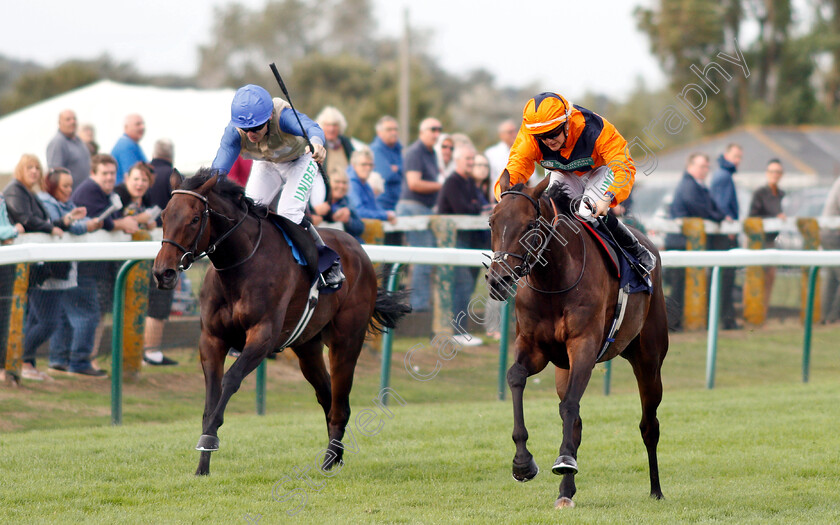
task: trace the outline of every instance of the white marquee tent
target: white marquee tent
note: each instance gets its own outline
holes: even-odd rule
[[[234,89],[206,90],[129,85],[103,80],[35,104],[0,118],[0,174],[11,174],[22,153],[33,153],[39,157],[46,168],[46,146],[58,131],[58,114],[67,108],[75,111],[79,124],[90,123],[95,127],[95,137],[101,152],[108,153],[122,133],[125,116],[134,112],[142,115],[146,124],[146,132],[140,146],[150,160],[154,143],[159,138],[171,138],[175,147],[175,166],[185,174],[191,174],[203,166],[209,166],[214,157],[230,114],[230,103],[234,94]]]

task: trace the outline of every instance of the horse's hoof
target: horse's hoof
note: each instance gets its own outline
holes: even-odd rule
[[[561,497],[556,500],[555,505],[555,509],[570,508],[574,508],[575,504],[571,498]]]
[[[512,469],[512,475],[514,479],[519,482],[527,482],[533,479],[539,472],[539,468],[532,457],[530,461],[527,465],[517,465],[514,461]]]
[[[218,437],[209,435],[202,435],[199,440],[195,448],[199,451],[207,452],[218,451],[220,442]]]
[[[344,463],[343,459],[334,459],[328,455],[322,464],[321,471],[327,471],[331,470],[336,467],[343,467]]]
[[[564,455],[559,455],[552,468],[552,473],[557,475],[576,474],[578,471],[576,460],[572,456]]]

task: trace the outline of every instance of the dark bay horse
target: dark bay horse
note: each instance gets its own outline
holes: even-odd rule
[[[310,282],[305,268],[297,264],[281,232],[266,218],[267,210],[246,197],[241,187],[209,170],[203,168],[176,190],[163,214],[163,244],[154,262],[153,272],[160,288],[171,289],[176,285],[178,270],[190,265],[195,258],[207,254],[212,264],[206,274],[200,294],[201,319],[200,356],[205,378],[206,396],[202,435],[196,448],[202,451],[196,475],[209,475],[210,456],[219,446],[217,431],[222,424],[225,407],[245,377],[259,365],[267,355],[282,347],[296,326],[308,301]],[[324,229],[320,231],[324,242],[339,253],[346,278],[341,290],[329,295],[321,295],[307,328],[291,346],[298,358],[303,375],[312,385],[326,416],[329,444],[322,469],[328,469],[342,460],[343,448],[340,443],[350,414],[349,397],[356,365],[367,331],[393,327],[411,308],[378,287],[374,268],[366,253],[352,236],[334,229]],[[229,348],[239,349],[242,353],[225,373],[224,365]],[[329,346],[330,373],[326,368],[323,355],[323,343]]]
[[[512,395],[514,418],[513,440],[516,446],[512,470],[514,479],[525,482],[536,476],[539,470],[526,445],[528,437],[523,414],[523,391],[528,377],[542,371],[549,362],[555,365],[556,389],[561,401],[559,409],[563,427],[562,442],[552,472],[563,476],[555,506],[559,508],[574,506],[572,499],[576,491],[574,477],[577,472],[577,451],[581,441],[582,423],[579,413],[580,401],[596,363],[621,355],[630,362],[637,380],[642,405],[641,434],[648,453],[651,497],[662,498],[656,452],[659,436],[659,423],[655,414],[662,398],[661,367],[668,348],[666,312],[661,280],[661,263],[656,249],[646,237],[634,231],[644,245],[657,257],[658,263],[652,276],[653,294],[637,293],[630,295],[622,325],[605,355],[596,359],[608,334],[616,308],[618,281],[610,272],[596,242],[580,225],[571,210],[577,203],[560,186],[551,188],[550,192],[557,190],[557,216],[548,197],[543,195],[549,183],[549,176],[533,189],[520,184],[511,188],[506,171],[501,178],[502,197],[490,218],[493,260],[486,277],[492,297],[502,299],[509,295],[514,282],[519,281],[515,299],[516,324],[515,361],[506,375]]]

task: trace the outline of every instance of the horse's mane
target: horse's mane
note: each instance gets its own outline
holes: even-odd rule
[[[571,217],[574,216],[573,207],[575,201],[568,186],[562,182],[557,182],[549,186],[540,198],[546,198],[552,201],[556,204],[558,212]],[[519,183],[511,187],[507,191],[517,191],[522,192],[527,189],[523,183]],[[549,203],[549,208],[551,207]]]
[[[550,185],[543,194],[543,196],[554,202],[557,207],[557,211],[561,214],[571,217],[575,216],[573,208],[576,201],[571,194],[570,188],[564,182],[557,182]]]
[[[236,202],[243,200],[247,203],[249,208],[254,210],[259,214],[264,214],[266,206],[256,203],[250,198],[246,196],[244,188],[239,185],[230,179],[221,171],[209,168],[201,168],[193,176],[185,179],[181,186],[181,189],[195,191],[206,183],[214,176],[218,175],[219,178],[212,191],[217,194],[231,201]]]

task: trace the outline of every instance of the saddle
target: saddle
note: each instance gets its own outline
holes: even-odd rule
[[[319,257],[318,250],[311,236],[302,226],[295,223],[287,218],[280,215],[270,214],[269,216],[273,222],[284,235],[293,251],[293,254],[300,264],[305,267],[310,283],[319,278],[318,266],[319,267],[318,261]],[[295,250],[299,254],[294,254]]]
[[[631,255],[618,248],[609,232],[605,230],[605,226],[599,222],[590,222],[577,218],[578,221],[596,242],[613,276],[619,279],[619,288],[627,290],[627,293],[645,292],[652,295],[652,287],[648,286],[632,268],[630,264],[638,264],[638,261],[628,259]]]

